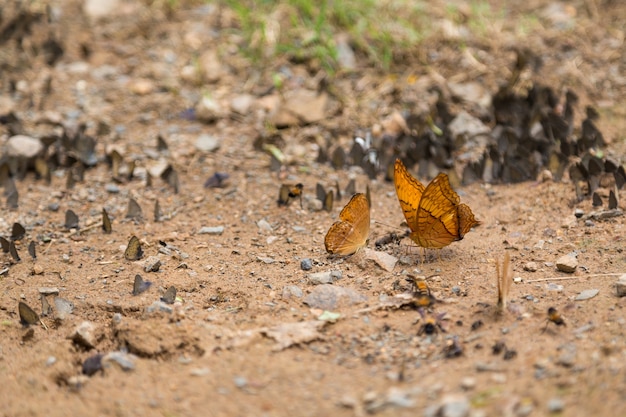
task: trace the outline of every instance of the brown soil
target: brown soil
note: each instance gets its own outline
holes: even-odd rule
[[[31,174],[16,183],[20,197],[18,211],[0,211],[0,229],[8,236],[14,221],[26,226],[28,236],[16,245],[22,260],[16,263],[3,255],[9,271],[0,278],[0,351],[1,415],[220,416],[458,415],[438,407],[468,401],[471,415],[546,415],[562,406],[564,416],[626,415],[624,298],[615,296],[615,273],[626,273],[624,217],[587,221],[573,217],[575,208],[593,212],[590,199],[577,203],[571,182],[529,182],[512,185],[474,184],[457,190],[483,224],[440,252],[426,251],[425,261],[409,239],[383,249],[401,260],[390,273],[358,254],[344,260],[327,257],[323,237],[347,199],[336,203],[332,213],[307,210],[317,182],[330,186],[356,177],[357,191],[369,184],[372,196],[370,248],[375,240],[391,232],[401,233],[402,214],[391,182],[371,181],[359,170],[336,170],[317,162],[308,138],[336,131],[343,132],[337,140],[348,143],[354,130],[369,127],[403,104],[385,96],[391,82],[399,90],[410,69],[394,78],[373,68],[338,77],[337,88],[347,93],[356,88],[344,111],[312,126],[282,130],[291,164],[280,176],[270,171],[270,156],[252,147],[264,124],[254,115],[221,118],[210,125],[180,117],[207,89],[223,99],[246,92],[256,94],[270,83],[277,66],[256,72],[235,53],[225,58],[232,69],[211,86],[191,86],[178,75],[195,54],[184,37],[198,27],[226,24],[213,15],[180,10],[167,19],[161,10],[130,2],[112,18],[92,25],[76,14],[77,4],[61,1],[62,21],[55,27],[67,50],[58,63],[49,69],[36,54],[31,68],[0,75],[3,93],[9,95],[9,82],[27,80],[27,92],[11,94],[18,115],[56,111],[64,117],[80,107],[81,120],[125,129],[99,138],[98,157],[104,156],[105,144],[117,144],[127,160],[135,159],[141,172],[157,163],[145,153],[155,149],[159,132],[168,140],[171,162],[180,175],[179,194],[158,178],[147,188],[144,176],[119,184],[119,194],[105,191],[112,182],[110,166],[102,162],[85,173],[85,179],[67,191],[64,169],[56,171],[49,186]],[[582,105],[598,105],[602,116],[598,124],[609,142],[609,153],[620,161],[624,156],[624,54],[610,44],[623,39],[624,7],[618,2],[589,2],[576,8],[576,27],[565,32],[544,27],[521,40],[545,57],[543,81],[578,91]],[[419,67],[435,48],[440,58],[431,64],[444,78],[476,79],[493,92],[512,62],[514,37],[504,29],[501,39],[486,36],[467,45],[488,67],[473,75],[459,65],[454,46],[442,39],[410,59],[406,67]],[[284,291],[285,286],[298,286],[305,296],[315,289],[308,273],[341,269],[343,277],[335,283],[368,297],[366,302],[334,308],[340,319],[317,325],[320,313]],[[381,308],[384,298],[407,291],[406,274],[424,275],[438,301],[428,315],[440,316],[443,330],[431,336],[418,333],[424,320],[414,308]],[[21,326],[16,308],[21,299],[40,313],[39,287],[59,287],[61,296],[76,306],[65,320],[43,317],[46,326]],[[510,290],[511,308],[498,315],[495,264],[509,251],[516,281]],[[80,374],[87,357],[129,349],[135,368],[126,372],[113,363],[89,378]],[[280,182],[304,183],[305,204],[278,208],[276,199]],[[146,311],[173,284],[179,292],[171,313]],[[76,327],[86,320],[95,326],[93,349],[71,339]],[[219,136],[220,149],[206,154],[193,146],[199,132]],[[145,258],[135,262],[124,260],[124,250],[132,234],[141,239]],[[573,275],[556,271],[556,258],[576,250],[579,266]],[[223,188],[203,188],[204,181],[216,171],[231,175]],[[143,208],[143,222],[125,219],[129,196]],[[79,214],[81,231],[66,231],[63,226],[67,208]],[[136,297],[131,294],[136,273],[154,285]],[[546,325],[548,307],[561,311],[567,326]],[[80,43],[91,48],[86,73],[71,66],[81,60]],[[100,225],[103,206],[113,219],[113,234],[103,234]],[[159,272],[144,272],[144,260],[158,255],[162,263]],[[456,339],[463,352],[457,357],[446,357],[446,348]],[[225,226],[222,235],[198,234],[203,226]],[[166,219],[155,223],[151,212],[157,198]],[[584,301],[573,300],[582,290],[599,289],[597,296]],[[38,85],[46,73],[52,80],[52,90],[42,95]],[[497,342],[504,342],[512,358],[492,353]],[[37,242],[37,260],[30,259],[26,248],[31,239]],[[106,65],[115,66],[115,77],[94,74]],[[144,79],[153,87],[145,94],[132,84]],[[312,271],[302,271],[299,260],[311,258]],[[160,253],[161,241],[176,248],[168,254]],[[536,273],[523,269],[529,261],[538,264]],[[531,2],[523,7],[546,7],[546,2]],[[272,230],[257,225],[264,218]]]

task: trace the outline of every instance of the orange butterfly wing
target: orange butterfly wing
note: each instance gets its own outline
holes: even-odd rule
[[[460,199],[457,193],[451,188],[448,177],[445,173],[440,173],[426,188],[408,172],[400,160],[396,160],[394,168],[394,182],[399,202],[408,225],[411,230],[410,238],[419,246],[427,248],[442,248],[457,240],[461,240],[466,233],[474,226],[480,224],[475,218],[470,208],[465,204],[460,204]]]
[[[370,213],[369,204],[366,196],[362,193],[356,193],[342,210],[337,221],[331,226],[326,235],[324,241],[327,252],[338,255],[344,256],[353,254],[366,245],[368,240],[370,227]]]
[[[396,159],[394,167],[394,183],[398,199],[407,223],[412,232],[418,231],[418,220],[417,215],[420,201],[424,192],[425,188],[422,183],[415,179],[406,169],[401,160]]]
[[[418,244],[423,247],[434,248],[442,248],[459,239],[459,220],[457,214],[457,207],[460,203],[460,199],[456,192],[450,187],[448,176],[444,173],[440,173],[426,188],[422,196],[418,210],[418,229],[415,231],[417,236]]]

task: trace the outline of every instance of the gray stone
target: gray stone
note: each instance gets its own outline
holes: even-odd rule
[[[578,294],[575,299],[577,301],[581,301],[589,299],[594,297],[599,293],[599,289],[587,289]]]
[[[559,413],[563,411],[564,409],[564,403],[562,399],[560,398],[556,398],[556,397],[549,400],[548,399],[547,407],[549,412],[552,413]]]
[[[254,103],[255,97],[251,95],[246,94],[242,94],[237,96],[232,99],[230,104],[231,110],[242,115],[247,115],[249,112],[251,107]]]
[[[65,320],[68,316],[72,314],[74,309],[74,304],[71,302],[58,296],[54,298],[55,312],[55,318],[61,320]]]
[[[206,134],[202,134],[198,136],[198,137],[195,143],[195,147],[199,150],[205,152],[213,152],[220,148],[221,140],[215,136]]]
[[[302,270],[307,271],[311,270],[312,268],[312,262],[310,258],[303,258],[302,260],[301,258],[300,266]]]
[[[560,271],[568,273],[573,273],[576,269],[578,265],[577,254],[573,252],[562,256],[556,260],[556,268]]]
[[[536,272],[538,268],[538,264],[536,262],[532,262],[532,261],[526,263],[523,268],[525,271],[532,272]]]
[[[9,138],[6,145],[6,152],[7,156],[12,157],[32,158],[39,154],[43,149],[43,143],[38,139],[24,135],[16,135]]]
[[[201,228],[198,232],[198,234],[221,235],[224,231],[224,226],[222,226],[208,227],[206,226]]]
[[[271,232],[273,229],[271,225],[268,221],[264,219],[259,219],[261,220],[257,221],[257,227],[262,231]]]
[[[367,297],[354,290],[347,288],[328,284],[324,284],[316,287],[304,298],[303,302],[313,308],[318,308],[326,310],[333,310],[342,304],[350,305],[367,301]]]
[[[39,287],[38,291],[40,294],[47,295],[58,295],[59,293],[59,289],[56,287]]]
[[[115,351],[107,354],[103,356],[102,361],[102,366],[105,368],[109,367],[113,365],[119,366],[122,370],[126,371],[130,371],[135,369],[136,358],[134,355],[120,351]]]
[[[292,285],[288,285],[284,287],[283,286],[282,298],[286,299],[293,298],[302,298],[303,294],[302,289],[301,290],[298,286]]]
[[[470,411],[470,404],[469,400],[466,396],[457,394],[448,394],[443,397],[441,406],[438,415],[442,417],[465,417],[469,415]]]
[[[88,321],[84,321],[78,325],[71,334],[69,338],[76,344],[84,348],[88,349],[92,349],[96,346],[97,342],[96,331],[96,327],[94,323]]]
[[[160,311],[158,312],[172,313],[173,311],[172,307],[165,303],[161,301],[156,301],[146,308],[146,313],[151,314],[155,312]]]
[[[161,264],[161,262],[159,258],[155,256],[149,256],[144,262],[144,271],[147,272],[155,272],[159,271]]]
[[[308,274],[308,278],[311,283],[315,285],[324,284],[330,284],[342,278],[342,272],[339,270],[332,270],[330,271],[326,271]]]

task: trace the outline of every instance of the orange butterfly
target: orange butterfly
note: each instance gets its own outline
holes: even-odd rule
[[[469,206],[460,203],[460,199],[456,192],[450,187],[448,176],[444,173],[440,173],[426,188],[408,172],[402,162],[397,158],[394,168],[394,182],[398,199],[408,225],[411,230],[409,237],[419,246],[426,248],[442,248],[455,241],[461,240],[472,227],[481,224],[475,218]]]
[[[344,256],[354,254],[363,247],[367,245],[370,227],[370,212],[368,200],[365,194],[357,192],[340,212],[339,219],[330,228],[325,237],[324,243],[327,253]]]

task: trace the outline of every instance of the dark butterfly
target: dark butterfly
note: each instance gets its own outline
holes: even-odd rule
[[[152,284],[150,281],[144,281],[142,277],[138,274],[135,276],[132,294],[136,296],[149,289]]]
[[[84,375],[91,376],[102,370],[102,362],[103,354],[98,353],[94,355],[87,358],[83,363],[82,368],[82,372]]]
[[[617,209],[618,205],[618,201],[617,196],[618,195],[614,190],[610,190],[609,198],[609,202],[608,206],[610,210]]]
[[[154,221],[156,222],[160,222],[162,219],[162,215],[159,202],[158,200],[155,200],[154,213]]]
[[[179,180],[178,174],[177,173],[171,165],[169,165],[163,172],[160,177],[167,182],[174,190],[174,194],[178,194],[180,185]]]
[[[5,238],[4,237],[0,237],[0,244],[4,253],[8,253],[10,249],[10,245],[9,241]]]
[[[104,232],[104,233],[108,234],[112,233],[112,226],[111,221],[105,208],[103,208],[102,211],[102,228]]]
[[[229,177],[230,176],[226,173],[215,172],[212,176],[208,178],[204,184],[204,188],[219,188],[224,186],[226,181]]]
[[[15,183],[12,178],[7,178],[4,183],[4,193],[6,196],[6,205],[8,209],[14,210],[18,208],[19,204],[19,194],[15,185]]]
[[[164,138],[159,134],[157,137],[157,151],[162,152],[168,151],[168,146]]]
[[[593,192],[592,197],[592,204],[594,207],[598,207],[602,206],[602,200],[600,196],[597,192]]]
[[[346,195],[351,197],[353,195],[356,193],[356,188],[355,179],[351,179],[346,187],[345,191]]]
[[[126,218],[131,219],[138,221],[142,220],[142,210],[138,203],[132,198],[130,198],[128,203],[128,207],[127,211]]]
[[[14,223],[12,227],[11,240],[15,241],[18,240],[22,239],[25,235],[26,232],[24,227],[19,223]]]
[[[29,242],[28,251],[32,259],[36,259],[36,245],[34,241]]]
[[[327,211],[331,211],[333,207],[334,198],[334,194],[332,190],[325,191],[322,185],[318,183],[316,186],[316,195],[319,200],[323,202],[323,209]]]
[[[161,301],[167,304],[172,304],[175,302],[177,290],[176,290],[175,286],[170,286],[168,289],[160,299],[161,299]]]
[[[77,215],[71,210],[67,210],[65,216],[65,228],[69,230],[70,229],[78,229],[79,227],[79,219]]]
[[[128,245],[125,251],[124,256],[126,260],[135,261],[140,259],[143,255],[143,251],[141,247],[141,244],[139,240],[136,236],[132,236],[129,241]]]
[[[22,260],[21,259],[17,251],[14,240],[13,242],[12,240],[9,245],[9,251],[12,257],[15,262],[19,262]]]
[[[38,314],[30,307],[25,303],[20,301],[18,305],[18,309],[21,325],[26,326],[37,324],[40,320]]]

